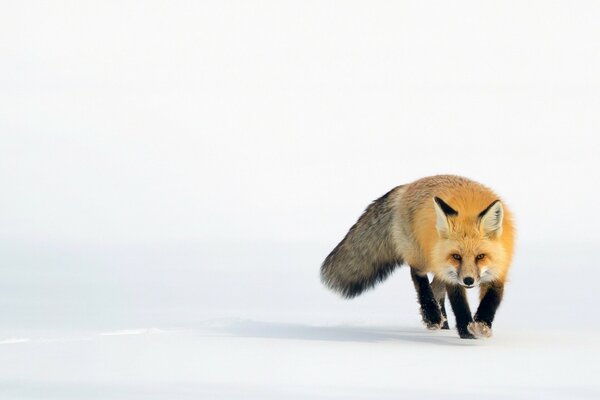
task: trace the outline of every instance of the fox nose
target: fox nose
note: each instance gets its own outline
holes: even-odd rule
[[[464,284],[468,286],[470,286],[474,283],[474,279],[471,277],[465,277],[463,280]]]

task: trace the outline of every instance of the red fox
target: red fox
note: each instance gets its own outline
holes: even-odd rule
[[[456,319],[457,328],[460,338],[491,337],[494,317],[503,296],[504,285],[514,251],[515,231],[512,215],[495,193],[485,186],[463,177],[448,175],[439,175],[420,179],[410,184],[398,186],[371,203],[343,239],[326,258],[321,267],[321,279],[324,284],[348,299],[356,296],[383,280],[397,267],[405,263],[411,268],[411,276],[416,290],[423,322],[430,329],[449,329],[445,307],[446,292]],[[467,301],[465,288],[476,287],[480,287],[480,303],[473,318]],[[431,285],[427,276],[429,272],[434,276]]]

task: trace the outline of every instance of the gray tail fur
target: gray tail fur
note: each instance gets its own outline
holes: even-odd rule
[[[321,267],[321,280],[326,286],[347,298],[352,298],[371,288],[388,277],[391,272],[404,261],[397,254],[392,242],[391,232],[392,226],[394,193],[400,186],[395,188],[370,204],[359,219],[351,228],[344,238],[327,257]]]

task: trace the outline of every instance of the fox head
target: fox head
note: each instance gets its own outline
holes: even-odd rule
[[[461,210],[457,210],[438,197],[433,197],[433,205],[435,210],[436,226],[439,237],[433,248],[432,260],[440,273],[435,274],[447,282],[458,284],[468,288],[474,287],[482,283],[496,280],[501,276],[505,262],[505,250],[500,239],[503,229],[504,210],[501,201],[495,200],[483,209],[472,212]]]

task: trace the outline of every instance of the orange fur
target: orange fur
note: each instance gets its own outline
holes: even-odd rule
[[[515,230],[511,213],[503,202],[504,217],[502,223],[502,234],[488,237],[479,225],[478,215],[499,197],[490,188],[462,177],[447,175],[441,175],[422,179],[407,185],[405,191],[399,200],[398,209],[405,214],[403,219],[409,223],[409,228],[416,243],[412,251],[404,252],[406,263],[423,272],[430,272],[442,280],[448,280],[444,271],[447,266],[453,266],[458,272],[459,263],[450,256],[455,253],[462,255],[462,268],[481,275],[481,268],[485,266],[495,281],[504,281],[510,266],[514,250]],[[441,235],[436,228],[436,213],[431,201],[434,196],[441,198],[459,214],[448,219],[449,231],[447,235]],[[478,253],[486,256],[481,260],[476,260]]]

